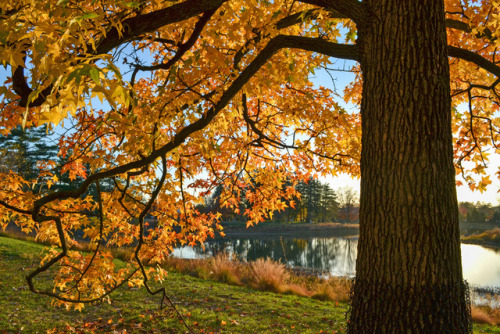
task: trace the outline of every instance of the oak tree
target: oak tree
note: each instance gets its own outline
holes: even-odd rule
[[[489,153],[497,150],[500,68],[497,64],[499,1],[292,0],[204,0],[164,1],[92,0],[21,0],[0,3],[0,60],[9,73],[1,89],[1,131],[4,136],[20,125],[26,128],[45,124],[56,127],[71,121],[74,130],[59,137],[59,154],[65,164],[48,161],[39,168],[39,176],[56,183],[58,169],[71,179],[83,179],[73,189],[34,193],[20,173],[3,170],[0,176],[0,218],[4,225],[12,221],[61,248],[50,248],[39,267],[26,277],[30,289],[76,307],[107,297],[112,290],[124,284],[144,285],[152,293],[148,279],[164,280],[166,273],[159,267],[142,265],[160,263],[177,243],[198,244],[219,228],[217,212],[197,212],[196,204],[219,185],[223,185],[224,205],[239,214],[242,195],[251,206],[243,211],[250,226],[268,218],[296,196],[295,184],[314,173],[326,175],[345,172],[361,176],[360,233],[356,280],[348,329],[352,332],[470,332],[466,299],[467,290],[462,278],[455,180],[456,173],[472,188],[482,190],[491,182],[484,169]],[[310,79],[317,69],[330,67],[335,58],[355,61],[356,80],[342,93],[345,100],[360,105],[360,113],[345,112],[336,99],[337,92],[313,84]],[[131,246],[135,248],[127,268],[115,268],[111,254],[103,246]],[[82,229],[95,249],[91,254],[78,252],[78,242],[71,233]],[[37,275],[49,271],[54,274],[54,289],[44,289],[36,284]],[[158,223],[146,233],[144,219],[147,214],[157,217]],[[112,183],[115,187],[102,189],[102,182]],[[97,195],[88,195],[92,187]]]

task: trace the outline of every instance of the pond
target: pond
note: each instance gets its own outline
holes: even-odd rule
[[[212,241],[205,244],[205,250],[200,247],[184,247],[174,250],[174,256],[185,258],[201,258],[210,257],[218,253],[223,252],[233,255],[238,259],[244,261],[252,261],[260,258],[264,258],[268,257],[276,261],[280,261],[290,267],[299,267],[312,269],[336,276],[354,276],[355,272],[355,263],[357,252],[357,239],[353,238],[324,238],[302,239],[283,239],[279,238],[262,240],[254,239],[232,239]]]
[[[260,240],[254,239],[228,239],[208,242],[205,246],[205,251],[200,247],[187,247],[179,248],[174,251],[174,256],[185,258],[200,258],[209,257],[222,251],[229,253],[244,261],[250,261],[263,257],[268,257],[292,267],[299,267],[313,269],[328,275],[353,277],[355,273],[355,264],[357,253],[357,238],[330,238],[290,239],[277,238]],[[462,261],[464,278],[468,281],[471,286],[492,289],[498,292],[500,288],[500,250],[493,249],[476,245],[462,244]]]

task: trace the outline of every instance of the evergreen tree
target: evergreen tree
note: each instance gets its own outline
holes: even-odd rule
[[[332,221],[337,215],[339,205],[337,201],[337,197],[335,193],[328,184],[323,184],[318,180],[312,178],[307,182],[299,182],[297,189],[301,194],[301,198],[299,203],[297,206],[298,214],[297,212],[298,220],[309,223],[316,223]]]
[[[320,205],[320,222],[328,222],[332,221],[336,219],[339,207],[339,203],[337,201],[337,194],[331,188],[328,184],[322,184]]]
[[[17,128],[13,129],[9,135],[5,136],[0,136],[0,171],[5,172],[11,171],[17,173],[22,176],[27,180],[34,180],[38,174],[38,169],[37,164],[41,161],[53,160],[57,157],[58,146],[52,142],[50,138],[51,134],[47,132],[45,127],[29,128],[23,129],[20,125]]]

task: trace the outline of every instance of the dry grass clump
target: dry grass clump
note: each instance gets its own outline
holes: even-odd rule
[[[291,294],[299,296],[307,297],[311,297],[313,293],[304,285],[299,284],[295,283],[288,283],[284,292],[283,293],[287,294]]]
[[[284,264],[272,260],[268,258],[264,259],[260,258],[255,261],[250,263],[251,272],[250,285],[256,289],[266,291],[271,291],[279,293],[284,293],[287,289],[287,282],[290,278],[290,274]]]
[[[481,236],[485,239],[495,240],[499,238],[500,238],[500,228],[497,227],[493,228],[493,229],[485,231],[479,235]]]
[[[181,273],[187,274],[195,277],[199,277],[205,279],[209,279],[210,277],[209,270],[205,260],[201,259],[185,259],[169,256],[162,264],[166,269]]]
[[[318,279],[313,289],[314,293],[311,298],[322,300],[328,300],[342,302],[347,302],[349,298],[350,288],[351,290],[351,284],[349,280],[345,278],[337,277],[331,277],[327,279]]]
[[[241,270],[239,262],[231,261],[230,256],[226,253],[220,253],[215,256],[209,259],[206,262],[211,278],[217,281],[230,284],[237,285],[241,285]]]
[[[298,295],[310,297],[321,300],[329,300],[339,302],[344,302],[348,300],[350,288],[350,280],[345,278],[331,277],[326,279],[313,276],[296,274],[291,271],[283,264],[268,258],[264,259],[263,258],[248,263],[236,261],[225,253],[221,253],[212,258],[195,260],[181,259],[173,257],[169,257],[163,264],[168,270],[172,270],[205,279],[213,280],[235,285],[247,285],[257,290]]]
[[[208,279],[235,285],[242,285],[241,279],[242,275],[242,265],[236,261],[232,261],[231,257],[226,253],[220,253],[217,255],[207,259],[183,259],[170,256],[161,264],[167,269],[197,277],[204,279]]]
[[[471,317],[474,323],[479,323],[493,325],[497,325],[500,321],[500,310],[496,309],[492,309],[488,307],[484,306],[472,306],[471,309]]]

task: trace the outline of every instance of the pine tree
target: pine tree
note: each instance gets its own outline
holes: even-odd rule
[[[0,136],[0,171],[5,172],[11,171],[19,174],[27,180],[33,181],[38,176],[38,169],[37,164],[42,161],[53,160],[57,156],[58,148],[56,144],[52,143],[50,137],[52,133],[48,133],[44,127],[30,128],[23,129],[20,125],[17,128],[13,129],[9,135],[5,136]]]

